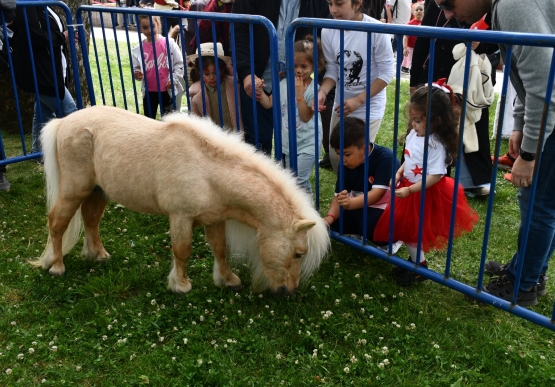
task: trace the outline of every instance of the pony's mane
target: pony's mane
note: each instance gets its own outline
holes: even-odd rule
[[[265,176],[277,189],[286,202],[291,206],[294,215],[299,219],[304,219],[313,221],[317,224],[307,232],[308,251],[303,260],[301,271],[302,278],[307,278],[318,268],[329,248],[329,239],[328,230],[325,222],[314,208],[311,196],[298,186],[296,179],[292,172],[283,168],[276,162],[262,153],[257,151],[255,147],[244,142],[241,135],[235,132],[231,133],[223,130],[208,118],[176,113],[165,116],[163,121],[169,124],[173,123],[185,127],[188,132],[229,157],[235,157],[245,160],[245,163]],[[256,254],[258,259],[258,248],[253,251],[249,250],[249,255]],[[256,261],[260,263],[260,259],[250,260],[251,264]],[[254,268],[255,275],[257,270]]]

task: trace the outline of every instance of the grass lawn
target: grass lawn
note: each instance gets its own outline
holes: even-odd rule
[[[171,257],[167,218],[137,214],[110,202],[100,228],[104,243],[112,259],[104,265],[81,260],[79,244],[65,257],[66,275],[58,278],[31,267],[26,260],[40,255],[47,237],[45,199],[42,167],[30,161],[7,166],[12,189],[0,194],[0,386],[66,385],[85,386],[116,386],[149,384],[159,386],[311,386],[315,385],[436,386],[546,386],[555,384],[554,333],[490,306],[481,305],[456,292],[428,280],[410,288],[399,288],[391,275],[391,264],[334,241],[330,254],[316,274],[294,295],[285,299],[250,293],[248,267],[235,268],[247,287],[239,294],[216,288],[212,282],[213,259],[199,228],[195,230],[189,272],[194,289],[184,297],[165,290]],[[515,249],[518,220],[516,189],[499,174],[487,257],[505,262]],[[487,200],[470,198],[470,203],[482,216],[474,231],[454,244],[452,277],[471,285],[476,283]],[[377,143],[392,145],[394,85],[388,87],[389,104]],[[329,171],[321,171],[321,212],[326,210],[332,196],[334,177]],[[533,310],[546,316],[551,313],[555,288],[552,281],[548,283],[548,293]],[[432,270],[441,271],[445,264],[444,252],[429,253],[428,261]],[[8,154],[18,154],[18,137],[4,136]],[[408,86],[402,83],[401,98],[404,107]],[[404,247],[397,255],[408,256]]]

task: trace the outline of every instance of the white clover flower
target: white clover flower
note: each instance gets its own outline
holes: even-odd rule
[[[196,321],[193,320],[192,323],[193,326],[196,326],[197,325]]]
[[[279,360],[283,359],[282,358],[281,352],[280,354],[279,351],[276,355],[276,359]]]
[[[52,346],[51,349],[53,352],[57,352],[58,348],[57,346]]]
[[[450,317],[448,317],[447,316],[446,321],[451,321]]]
[[[541,360],[545,360],[546,359],[544,355],[541,355],[540,358]]]
[[[17,324],[16,321],[12,321],[10,324],[11,326],[15,326]]]
[[[365,353],[364,356],[366,360],[369,360],[373,357],[370,355]]]
[[[199,318],[199,319],[202,323],[204,320],[204,316],[201,315]]]
[[[388,312],[390,310],[386,307],[384,307],[384,312]]]
[[[384,346],[382,349],[382,353],[384,354],[388,354],[389,350],[387,346]]]
[[[349,373],[350,371],[349,367],[345,367],[344,370],[345,373]]]
[[[152,299],[150,303],[152,304],[150,305],[156,305],[156,303],[157,303],[155,299]]]
[[[365,312],[365,308],[361,308],[360,310],[363,314]]]
[[[150,297],[151,295],[150,291],[149,293],[148,291],[146,294],[146,297]]]
[[[164,337],[162,336],[160,336],[159,339],[160,342],[163,342],[164,341]]]
[[[369,319],[373,319],[373,317],[375,316],[371,315],[370,314]]]
[[[109,330],[111,330],[112,329],[112,325],[108,325],[107,328]]]
[[[383,360],[383,364],[387,366],[388,364],[389,366],[390,362],[387,358]]]
[[[32,347],[28,349],[29,354],[34,354],[35,351],[34,348],[32,348]]]
[[[383,369],[384,367],[384,363],[382,362],[381,361],[378,365],[379,368]]]
[[[434,344],[434,348],[438,349],[441,347],[437,344]]]
[[[354,363],[358,362],[358,359],[353,355],[351,355],[350,358],[350,362],[354,364]]]
[[[158,345],[156,343],[152,343],[151,346],[151,348],[154,348]]]
[[[197,362],[200,366],[203,362],[203,360],[201,359],[197,359]]]
[[[329,285],[326,284],[324,287],[327,289],[329,289]]]
[[[237,312],[239,316],[242,315],[242,311],[240,310],[237,311]]]
[[[5,372],[7,375],[11,375],[12,373],[12,369],[8,368],[8,370],[7,368]]]
[[[24,358],[24,354],[22,353],[21,353],[17,355],[17,359],[23,359]]]
[[[357,273],[355,276],[355,278],[360,278],[360,274]]]
[[[356,299],[357,298],[356,294],[352,293],[351,296],[352,299]]]
[[[81,371],[82,367],[83,366],[76,366],[76,371]]]

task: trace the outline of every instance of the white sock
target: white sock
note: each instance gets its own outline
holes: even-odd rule
[[[411,261],[415,262],[416,264],[417,260],[417,247],[416,245],[406,244],[406,247],[409,253]],[[425,256],[422,250],[420,253],[420,264],[425,263]]]

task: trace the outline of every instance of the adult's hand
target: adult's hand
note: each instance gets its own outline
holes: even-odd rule
[[[519,131],[512,131],[509,141],[509,152],[511,156],[515,159],[517,159],[518,158],[520,153],[520,149],[523,137],[523,132]]]
[[[535,165],[535,160],[530,161],[526,161],[519,157],[515,161],[511,173],[511,182],[517,187],[528,187],[532,185],[533,177],[533,173]]]

